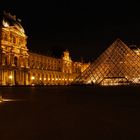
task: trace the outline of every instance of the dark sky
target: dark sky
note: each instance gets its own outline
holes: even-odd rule
[[[16,15],[22,20],[22,24],[25,30],[28,37],[28,46],[29,50],[32,50],[37,52],[46,53],[50,50],[55,52],[56,50],[59,52],[63,50],[68,49],[73,59],[78,60],[82,58],[87,61],[95,58],[110,45],[116,38],[120,38],[123,41],[128,44],[133,44],[140,45],[140,15],[139,4],[135,3],[118,1],[114,1],[110,2],[106,0],[106,2],[93,0],[92,2],[87,0],[84,1],[80,0],[64,0],[66,1],[59,0],[41,1],[33,0],[35,1],[25,0],[1,0],[0,4],[0,8],[1,12],[4,10]]]

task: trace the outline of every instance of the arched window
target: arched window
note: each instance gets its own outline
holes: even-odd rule
[[[4,64],[7,65],[8,64],[8,60],[6,59],[8,59],[6,55],[4,58]]]
[[[4,40],[7,41],[8,41],[8,35],[6,34],[4,34]]]
[[[13,43],[16,43],[16,39],[13,35]]]
[[[14,57],[14,63],[16,67],[18,65],[18,61],[17,63],[18,60],[17,57]]]

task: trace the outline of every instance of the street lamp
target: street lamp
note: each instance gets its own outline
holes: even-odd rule
[[[34,80],[36,78],[33,76],[32,75],[31,80]]]
[[[9,79],[12,79],[13,78],[11,74],[9,77]]]

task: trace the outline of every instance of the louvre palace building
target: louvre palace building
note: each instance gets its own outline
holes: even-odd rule
[[[0,20],[0,85],[54,85],[65,85],[69,84],[89,66],[89,63],[76,62],[72,61],[68,51],[67,50],[63,52],[62,53],[62,57],[58,58],[48,56],[30,52],[30,50],[28,50],[27,43],[27,37],[25,33],[24,29],[21,24],[21,21],[14,16],[9,13],[4,12]]]
[[[116,39],[96,60],[91,63],[76,62],[72,60],[70,56],[69,51],[62,52],[62,56],[59,58],[49,56],[31,52],[28,50],[27,43],[27,37],[19,19],[9,13],[4,12],[0,19],[0,79],[0,85],[11,85],[9,86],[16,85],[58,85],[81,84],[88,84],[93,85],[91,84],[102,85],[121,85],[140,84],[140,49],[136,47],[132,47],[128,46],[123,42],[119,39]]]

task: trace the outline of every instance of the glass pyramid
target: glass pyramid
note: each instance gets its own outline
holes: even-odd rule
[[[85,84],[91,84],[110,85],[126,85],[136,83],[140,83],[140,56],[139,56],[125,44],[119,39],[118,39],[108,48],[92,63],[89,66],[83,73],[75,79],[74,83]]]

